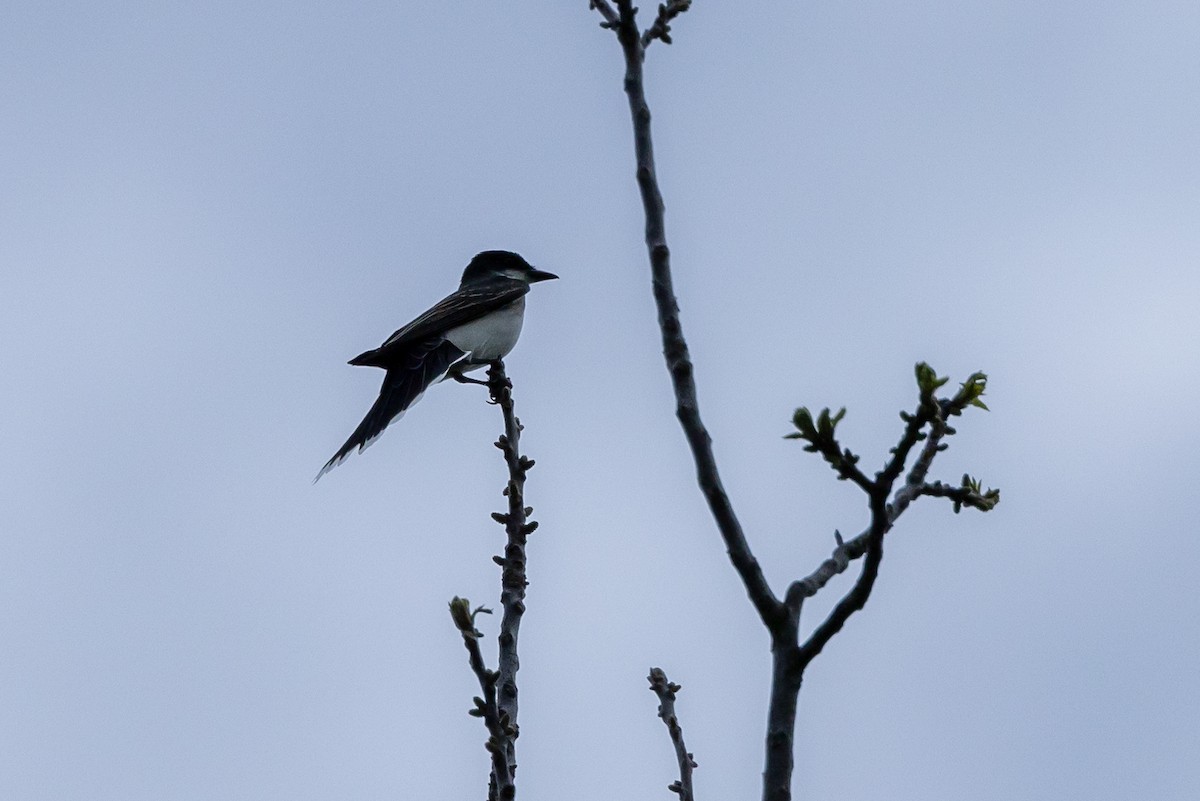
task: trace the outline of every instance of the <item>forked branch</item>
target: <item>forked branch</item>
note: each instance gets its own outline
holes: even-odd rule
[[[867,494],[871,517],[867,530],[846,542],[835,532],[836,547],[832,555],[807,577],[791,583],[782,601],[773,593],[755,557],[720,479],[710,437],[700,415],[690,353],[684,337],[672,279],[670,255],[665,232],[664,205],[655,169],[650,112],[645,96],[643,71],[646,49],[656,38],[670,44],[670,23],[691,4],[683,0],[662,3],[653,25],[640,31],[631,0],[589,0],[602,17],[601,26],[615,32],[625,60],[624,84],[633,126],[637,181],[645,212],[645,237],[664,356],[675,394],[676,412],[696,466],[697,480],[734,567],[771,637],[773,667],[767,729],[763,797],[768,801],[790,800],[797,699],[805,668],[870,597],[882,561],[884,535],[912,502],[923,495],[950,498],[957,511],[964,506],[988,511],[999,502],[999,491],[984,489],[967,475],[958,487],[925,480],[936,454],[946,447],[944,439],[955,432],[946,422],[970,406],[981,406],[986,377],[981,373],[972,375],[952,399],[935,398],[936,390],[946,383],[923,362],[916,367],[920,398],[915,413],[901,413],[906,427],[883,468],[872,477],[859,468],[860,457],[838,442],[836,428],[845,413],[826,410],[814,417],[807,409],[798,409],[793,419],[797,432],[789,436],[807,441],[806,450],[821,454],[841,479],[852,482]],[[799,626],[803,602],[861,557],[864,565],[853,587],[805,640],[800,641]],[[899,489],[895,487],[913,450],[923,442],[915,462]]]
[[[473,611],[466,600],[456,597],[450,604],[452,617],[464,640],[472,670],[478,678],[483,696],[476,698],[471,714],[484,720],[489,736],[486,746],[492,758],[488,801],[509,801],[515,797],[516,740],[519,735],[517,673],[519,669],[518,638],[528,580],[526,572],[526,544],[528,535],[537,528],[537,523],[529,519],[532,509],[524,504],[525,475],[535,462],[520,454],[520,435],[523,428],[514,412],[511,383],[500,359],[489,366],[487,384],[491,401],[501,409],[505,431],[494,444],[503,452],[509,475],[503,494],[507,499],[507,511],[494,513],[492,517],[506,529],[505,555],[492,557],[501,568],[501,598],[502,614],[498,639],[498,669],[493,671],[486,668],[478,643],[482,635],[474,626],[476,614],[491,611],[481,607]]]

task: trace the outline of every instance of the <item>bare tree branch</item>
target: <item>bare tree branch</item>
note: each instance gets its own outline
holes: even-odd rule
[[[919,454],[903,485],[895,494],[888,508],[889,520],[892,524],[913,501],[920,496],[919,490],[923,485],[936,455],[944,449],[943,440],[950,432],[939,404],[937,412],[930,421],[930,430]]]
[[[947,447],[944,439],[956,432],[946,422],[947,416],[960,414],[969,405],[985,407],[979,400],[986,386],[986,377],[977,372],[971,376],[956,395],[949,399],[935,399],[932,394],[934,387],[922,391],[921,404],[916,412],[900,414],[907,426],[901,442],[892,452],[894,457],[878,478],[883,479],[901,473],[908,453],[915,444],[923,439],[924,443],[903,485],[896,490],[886,508],[887,520],[885,534],[912,502],[923,496],[948,497],[957,504],[988,511],[999,502],[999,490],[981,492],[977,482],[964,475],[962,487],[949,487],[940,482],[926,483],[927,476],[936,455]],[[836,546],[831,556],[807,577],[791,582],[786,595],[788,605],[797,607],[803,599],[814,595],[835,576],[845,571],[850,563],[865,554],[874,524],[849,541],[843,541],[839,533],[835,531]],[[917,366],[919,383],[928,366],[923,363]],[[808,438],[803,435],[788,435],[789,438]],[[922,432],[922,424],[928,424],[928,432]]]
[[[643,84],[644,51],[655,38],[670,44],[670,22],[691,5],[687,0],[672,0],[660,5],[657,19],[645,32],[639,31],[632,0],[589,0],[603,18],[602,27],[616,32],[626,62],[624,83],[633,125],[638,184],[646,221],[645,235],[664,354],[676,398],[676,412],[692,453],[698,481],[734,567],[771,636],[772,681],[768,715],[763,791],[764,801],[790,801],[796,708],[805,668],[870,597],[882,561],[884,536],[901,513],[921,494],[951,498],[957,512],[963,505],[989,511],[999,500],[998,490],[982,490],[978,482],[966,475],[960,488],[925,481],[936,452],[946,447],[942,440],[954,432],[944,421],[972,404],[986,409],[981,400],[987,377],[974,373],[951,400],[936,400],[935,391],[945,383],[924,363],[916,365],[920,400],[916,414],[902,413],[906,429],[882,470],[871,478],[858,467],[859,457],[838,443],[834,432],[845,410],[833,415],[827,408],[815,419],[807,409],[799,409],[792,420],[799,432],[790,437],[808,440],[807,450],[821,454],[840,477],[857,485],[868,495],[871,517],[867,530],[847,543],[835,532],[837,548],[809,577],[791,583],[782,602],[775,596],[751,550],[720,479],[709,434],[700,417],[692,365],[675,297],[665,230],[664,205],[655,170],[649,110]],[[799,624],[803,603],[860,557],[866,557],[857,581],[820,625],[800,645]],[[927,440],[902,487],[892,494],[911,452],[923,440]]]
[[[843,410],[832,416],[827,408],[815,419],[807,409],[799,409],[792,420],[798,432],[788,436],[809,442],[806,450],[819,453],[843,477],[860,486],[867,495],[872,519],[866,531],[847,543],[835,532],[836,547],[832,555],[807,577],[790,584],[784,601],[797,625],[804,599],[815,595],[834,576],[846,571],[853,560],[865,556],[863,567],[854,585],[800,646],[798,642],[798,625],[783,638],[773,631],[773,679],[769,713],[764,793],[766,801],[787,801],[791,796],[796,702],[805,669],[856,612],[863,609],[873,589],[882,560],[884,535],[913,500],[927,493],[926,477],[936,454],[946,446],[942,440],[954,431],[944,422],[947,415],[960,414],[966,405],[978,405],[987,379],[981,374],[972,375],[953,399],[939,400],[933,394],[944,382],[923,362],[916,367],[920,399],[916,412],[900,414],[906,426],[888,461],[872,481],[857,469],[858,458],[836,440],[836,426],[845,414]],[[893,496],[893,489],[914,447],[921,441],[925,442],[902,487]]]
[[[672,791],[679,795],[680,801],[694,801],[692,778],[693,769],[697,766],[692,754],[687,751],[683,738],[681,726],[676,715],[674,705],[677,692],[681,689],[680,685],[671,683],[662,669],[655,667],[650,670],[648,677],[650,688],[658,697],[660,702],[658,714],[666,726],[676,753],[681,778],[667,787]]]
[[[537,522],[527,520],[533,509],[524,504],[524,485],[527,472],[535,462],[521,455],[519,447],[522,427],[514,411],[511,381],[507,378],[502,360],[495,360],[488,369],[488,386],[492,402],[499,406],[503,414],[505,431],[494,444],[503,452],[510,476],[503,494],[508,498],[508,512],[493,514],[495,520],[505,526],[507,540],[503,556],[493,557],[502,570],[501,606],[503,610],[498,639],[498,703],[502,718],[507,721],[511,734],[505,743],[507,758],[514,775],[516,770],[515,741],[519,735],[517,673],[519,669],[518,637],[527,585],[525,548],[528,535],[537,528]]]
[[[971,478],[968,474],[964,474],[961,485],[956,487],[949,486],[939,481],[923,485],[920,489],[920,494],[933,497],[943,497],[948,498],[953,502],[955,513],[959,512],[965,506],[982,511],[989,511],[999,503],[1000,491],[995,489],[982,490],[977,480]]]
[[[853,588],[843,597],[826,618],[800,647],[797,669],[801,671],[817,656],[829,641],[845,624],[851,615],[863,608],[871,593],[882,560],[884,535],[891,526],[888,502],[894,483],[904,468],[908,455],[919,440],[927,437],[921,431],[931,420],[940,415],[940,408],[932,396],[932,390],[927,394],[923,387],[921,401],[917,413],[902,415],[906,425],[900,441],[891,451],[891,457],[873,481],[864,482],[851,474],[868,495],[871,515],[871,522],[866,533],[864,566]],[[828,425],[825,438],[818,434],[814,444],[825,443],[836,454],[840,449],[833,437],[835,425]],[[807,438],[806,432],[802,430],[799,436]],[[823,455],[827,448],[821,448]]]
[[[851,615],[863,608],[871,593],[882,561],[884,535],[889,527],[885,503],[877,492],[871,499],[872,522],[866,534],[865,557],[863,568],[854,586],[838,603],[826,619],[812,633],[799,649],[797,670],[802,671],[821,651],[833,636],[841,630]]]
[[[528,535],[537,528],[537,522],[528,519],[533,509],[525,506],[523,492],[526,473],[535,463],[520,454],[519,444],[522,427],[514,412],[511,383],[500,359],[489,366],[487,384],[492,402],[502,410],[505,431],[494,444],[503,452],[509,475],[503,494],[508,498],[508,512],[493,513],[492,518],[505,527],[507,539],[504,555],[492,558],[502,569],[501,605],[503,609],[498,640],[498,670],[492,671],[486,667],[478,642],[482,635],[474,625],[476,614],[492,612],[482,607],[472,611],[467,600],[456,597],[450,603],[451,615],[468,651],[470,665],[480,684],[483,697],[476,697],[472,715],[482,718],[489,733],[486,745],[492,760],[488,801],[510,801],[515,798],[516,740],[519,735],[517,673],[519,669],[518,638],[527,584],[525,547]]]
[[[711,438],[700,416],[691,358],[683,333],[671,273],[669,249],[666,240],[663,201],[656,176],[650,123],[651,119],[643,84],[643,63],[644,49],[631,0],[616,0],[616,18],[611,17],[612,7],[604,0],[593,0],[592,4],[604,17],[608,26],[615,30],[623,51],[626,69],[624,82],[634,130],[637,181],[643,202],[646,220],[645,239],[651,263],[653,292],[657,307],[664,354],[676,398],[676,413],[692,452],[699,485],[727,548],[728,554],[761,618],[769,626],[786,613],[771,589],[753,554],[721,481],[712,449]]]

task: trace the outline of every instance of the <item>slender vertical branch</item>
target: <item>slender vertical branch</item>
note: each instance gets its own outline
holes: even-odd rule
[[[769,626],[784,614],[781,604],[772,591],[751,549],[721,481],[712,448],[711,437],[701,419],[689,350],[683,333],[677,300],[674,291],[665,227],[665,207],[656,176],[651,130],[651,117],[643,87],[643,62],[645,47],[635,19],[636,11],[630,0],[616,0],[617,12],[602,1],[594,4],[605,17],[605,25],[615,30],[621,44],[626,68],[624,86],[628,99],[635,139],[636,177],[645,212],[645,238],[651,265],[653,292],[656,303],[664,356],[674,389],[677,415],[693,455],[699,485],[727,548],[729,556],[761,618]]]
[[[515,742],[519,734],[517,673],[519,669],[518,638],[527,585],[525,548],[528,535],[537,528],[537,523],[528,519],[533,510],[524,504],[524,485],[527,472],[535,463],[520,454],[520,436],[522,427],[514,411],[511,381],[507,378],[502,360],[495,360],[488,369],[488,386],[491,399],[501,409],[504,421],[504,431],[495,444],[503,452],[509,475],[504,493],[508,501],[508,511],[492,516],[505,527],[507,539],[503,557],[493,557],[502,569],[502,586],[501,597],[502,615],[498,640],[498,705],[502,722],[510,733],[505,743],[507,760],[514,775],[516,770]]]
[[[493,513],[493,519],[505,527],[506,543],[503,556],[492,557],[502,569],[501,603],[502,611],[498,641],[498,670],[491,670],[486,667],[479,645],[482,634],[474,627],[475,616],[492,611],[483,607],[472,611],[467,600],[456,597],[450,603],[451,615],[462,636],[469,655],[469,663],[479,682],[482,695],[474,699],[473,716],[482,718],[489,733],[486,745],[492,761],[488,794],[488,801],[512,801],[515,797],[516,750],[515,742],[519,734],[517,673],[519,669],[518,637],[527,584],[525,547],[528,535],[537,528],[537,522],[528,519],[533,509],[524,505],[524,485],[526,474],[535,462],[520,454],[520,435],[522,427],[513,409],[512,386],[501,360],[495,360],[489,367],[487,384],[492,402],[501,408],[505,430],[494,444],[503,452],[509,475],[503,494],[508,500],[508,511]]]
[[[665,359],[676,399],[676,414],[691,450],[700,487],[728,551],[728,555],[761,619],[771,632],[774,655],[773,683],[768,717],[767,764],[764,773],[764,799],[772,783],[784,793],[771,798],[789,798],[792,767],[792,741],[800,676],[793,671],[799,608],[789,609],[773,593],[752,551],[719,476],[710,436],[700,416],[692,361],[683,331],[673,281],[665,228],[665,207],[657,179],[653,151],[650,110],[644,93],[643,64],[647,40],[639,30],[631,0],[616,0],[616,11],[604,0],[592,2],[605,19],[604,25],[616,32],[625,60],[624,88],[628,99],[634,133],[637,181],[646,218],[645,239],[651,264],[652,282]]]
[[[665,359],[676,399],[676,413],[691,450],[700,487],[728,551],[728,555],[761,619],[771,633],[774,664],[768,723],[766,767],[764,773],[764,798],[789,799],[792,767],[792,742],[800,675],[794,669],[799,608],[790,609],[775,596],[753,554],[719,476],[710,436],[700,416],[692,361],[683,331],[674,289],[665,230],[665,207],[657,180],[653,150],[650,112],[644,91],[643,70],[645,47],[648,42],[639,31],[631,0],[616,0],[616,11],[604,0],[594,0],[593,5],[605,19],[603,25],[615,31],[622,48],[625,64],[624,88],[628,99],[634,133],[637,181],[646,218],[645,239],[651,264],[652,282]],[[769,794],[772,786],[781,788],[781,794]]]

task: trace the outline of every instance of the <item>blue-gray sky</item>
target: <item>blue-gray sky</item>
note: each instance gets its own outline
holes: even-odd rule
[[[494,603],[503,464],[491,444],[501,422],[477,388],[439,385],[375,446],[312,486],[310,480],[374,399],[379,373],[344,364],[452,289],[468,257],[482,248],[512,248],[563,279],[534,288],[524,338],[508,360],[534,469],[527,490],[541,527],[531,542],[529,611],[523,629],[519,792],[525,798],[668,798],[674,760],[643,676],[653,663],[685,687],[678,705],[704,799],[758,795],[769,645],[696,491],[658,348],[618,46],[582,1],[525,3],[6,3],[0,22],[0,798],[42,801],[482,797],[487,766],[480,723],[465,714],[477,690],[444,604],[455,594]],[[784,435],[795,406],[848,406],[845,441],[876,465],[900,431],[896,410],[913,405],[912,364],[922,359],[958,379],[979,368],[991,374],[990,413],[969,415],[935,473],[948,481],[968,470],[1005,491],[996,513],[952,515],[948,505],[923,500],[891,534],[876,595],[811,668],[801,697],[796,788],[803,798],[1191,799],[1200,794],[1200,601],[1196,598],[1200,270],[1200,10],[1194,2],[822,3],[700,1],[648,55],[648,85],[680,299],[706,416],[731,495],[775,587],[809,571],[866,518],[862,497]]]

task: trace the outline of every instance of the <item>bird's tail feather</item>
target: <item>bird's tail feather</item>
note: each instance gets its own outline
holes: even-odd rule
[[[378,397],[359,425],[342,446],[317,474],[314,482],[346,459],[357,448],[360,453],[374,442],[391,422],[403,415],[406,410],[418,401],[428,386],[445,377],[451,366],[467,355],[448,341],[436,338],[415,344],[398,364],[388,368]]]

